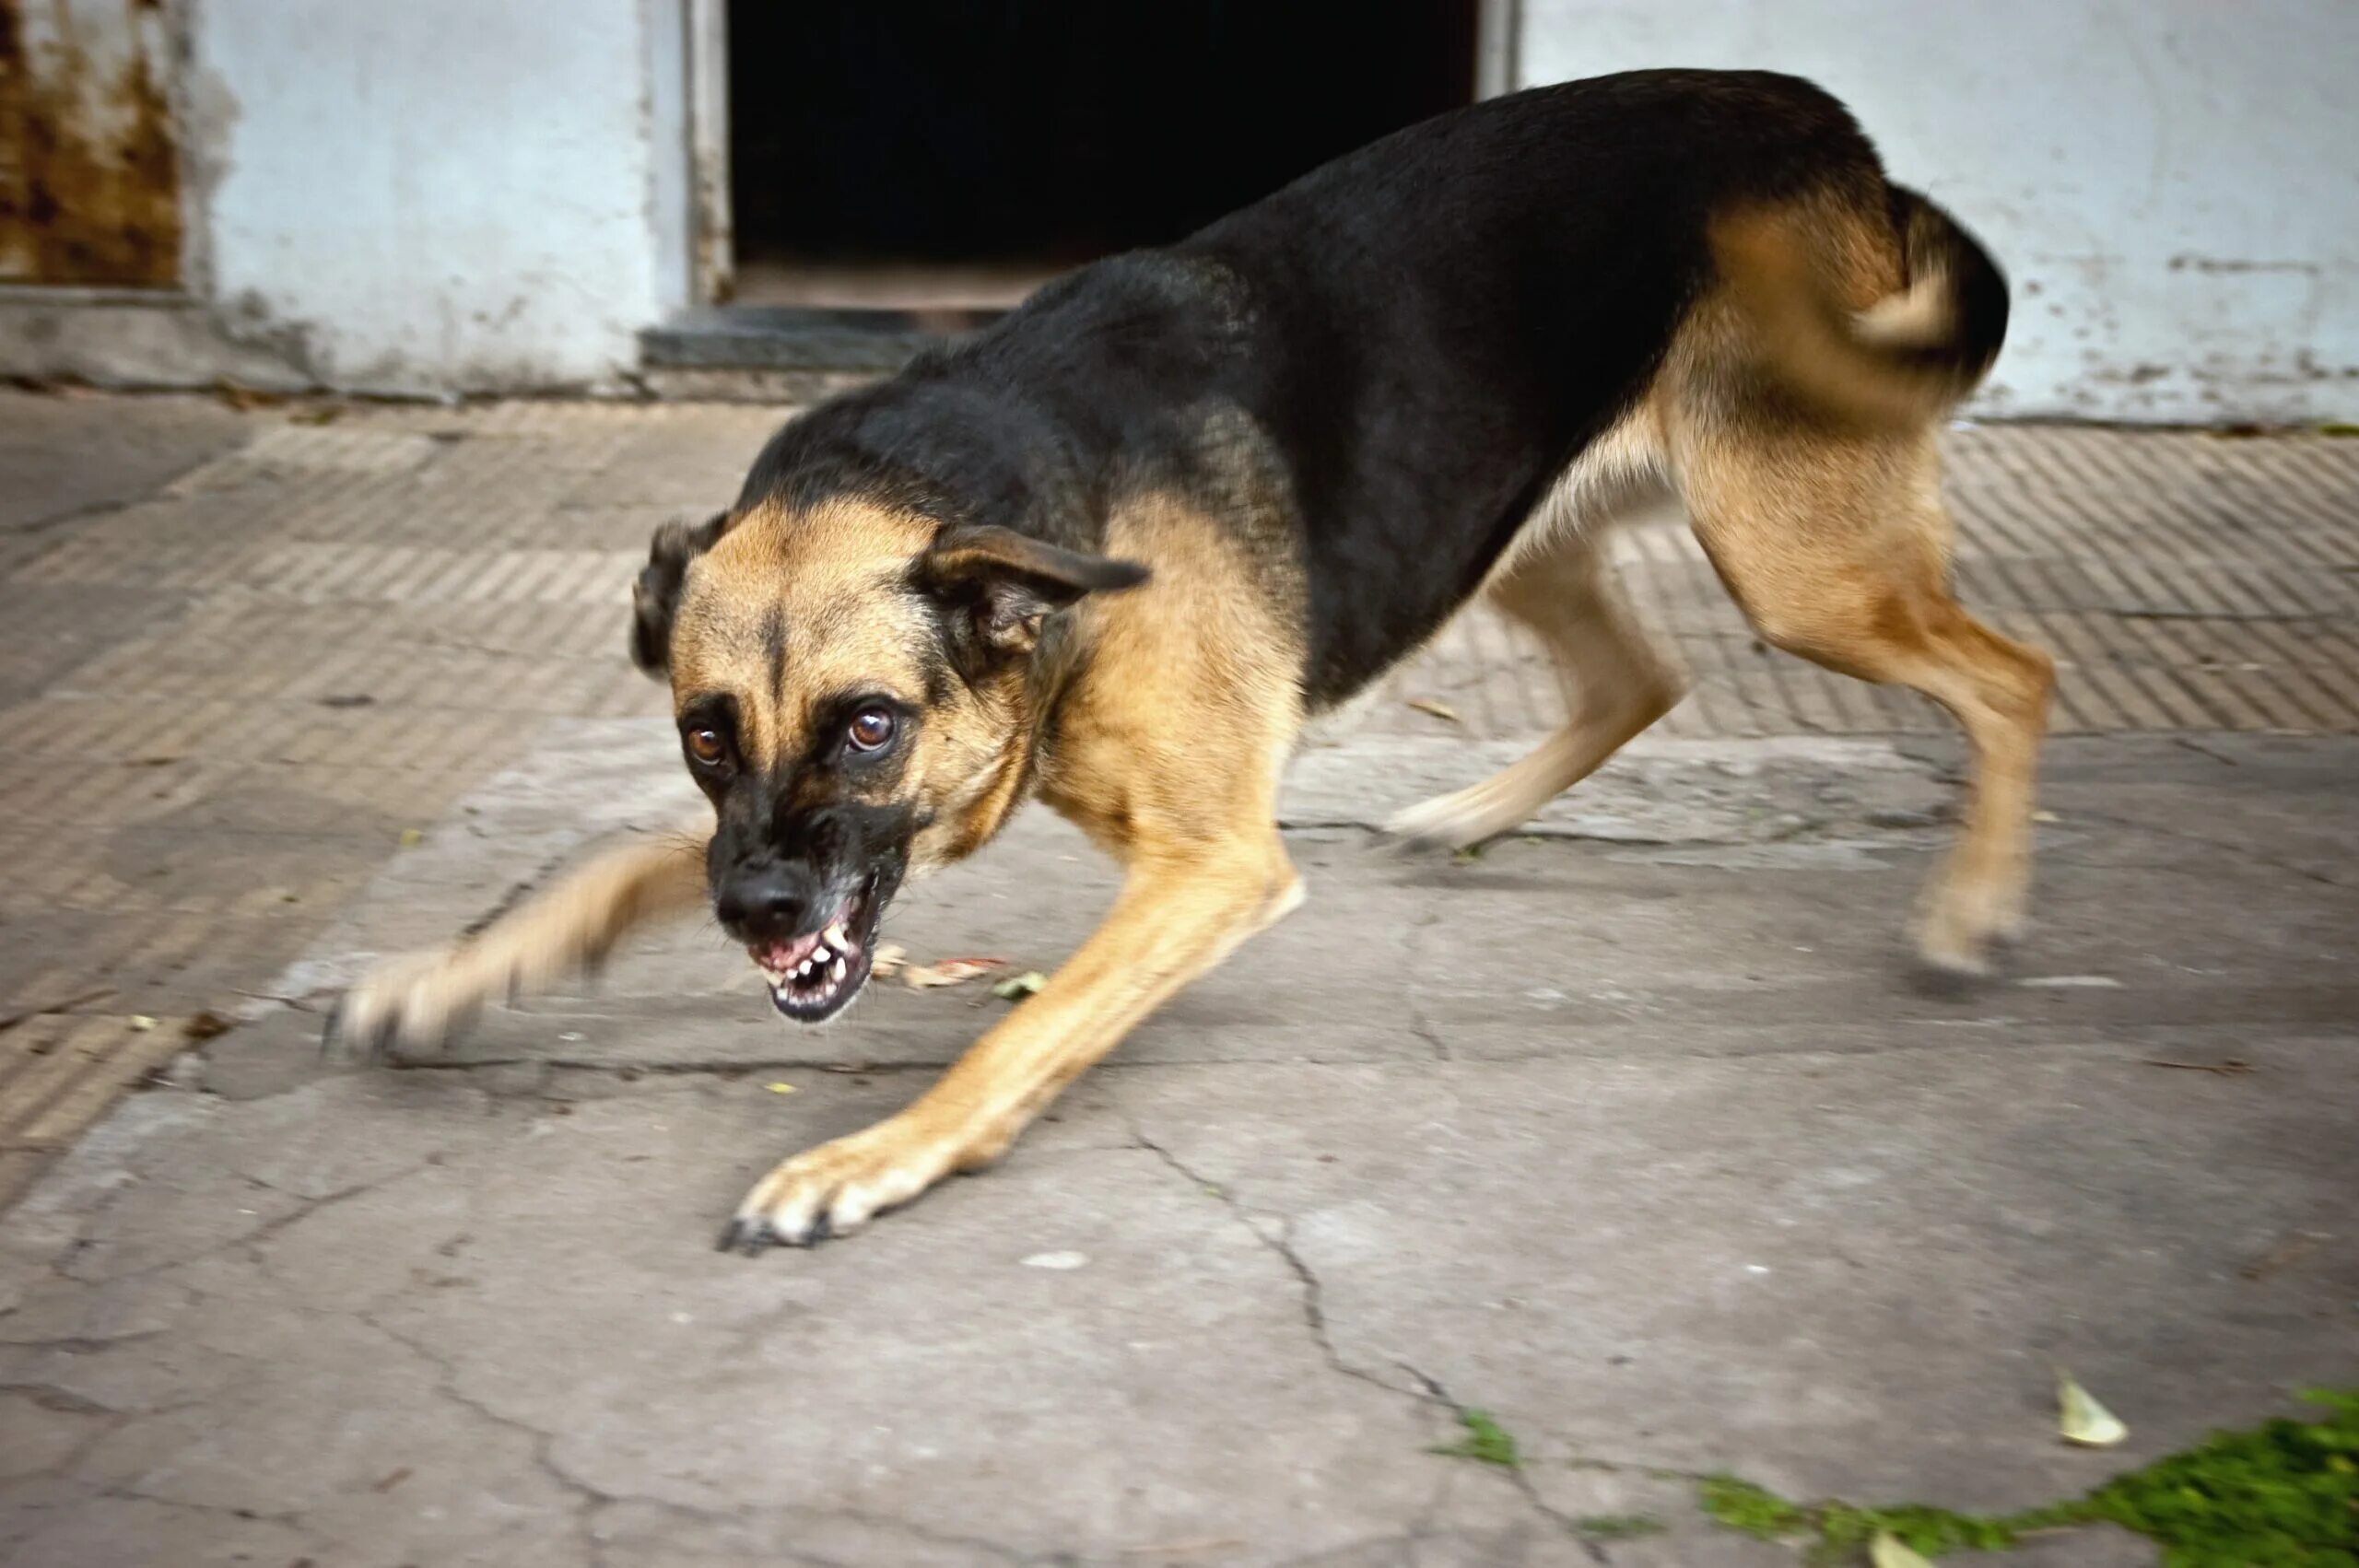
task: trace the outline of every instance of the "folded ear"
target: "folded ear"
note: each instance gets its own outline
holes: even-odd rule
[[[631,655],[639,669],[660,680],[668,674],[670,638],[688,562],[711,548],[727,530],[731,517],[724,511],[698,525],[672,521],[658,528],[651,542],[650,562],[636,580],[633,591],[634,613],[631,632]]]
[[[1038,642],[1041,618],[1090,594],[1134,588],[1149,579],[1149,568],[1142,564],[1065,549],[994,525],[973,525],[946,529],[916,564],[917,585],[955,614],[967,638],[979,648],[1002,652],[1028,652]]]

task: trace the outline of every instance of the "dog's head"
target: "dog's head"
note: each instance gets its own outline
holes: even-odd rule
[[[777,1009],[796,1021],[822,1020],[846,1005],[869,976],[880,913],[906,875],[959,858],[990,835],[1018,795],[1034,738],[1043,621],[1090,594],[1134,586],[1147,576],[1143,567],[1059,548],[995,526],[945,526],[913,510],[839,497],[799,510],[771,503],[660,532],[635,593],[634,658],[653,675],[669,677],[686,763],[719,813],[707,866],[716,916],[768,977]]]

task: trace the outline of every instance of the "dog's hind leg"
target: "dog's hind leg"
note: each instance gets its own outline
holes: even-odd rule
[[[1568,717],[1535,751],[1485,780],[1406,809],[1386,825],[1389,832],[1415,842],[1463,847],[1511,831],[1565,790],[1582,779],[1677,704],[1684,690],[1684,675],[1637,622],[1606,559],[1601,533],[1567,527],[1530,547],[1486,591],[1492,603],[1536,634],[1552,655]]]
[[[2036,761],[2053,680],[2048,655],[2004,638],[1970,617],[1954,600],[1947,582],[1948,521],[1938,494],[1938,461],[1932,436],[1797,435],[1790,424],[1753,428],[1741,415],[1702,421],[1681,445],[1679,470],[1697,536],[1732,595],[1766,640],[1830,669],[1870,682],[1905,684],[1939,702],[1962,724],[1975,753],[1972,791],[1958,845],[1927,892],[1918,935],[1928,962],[1954,972],[1980,973],[1989,940],[2014,934],[2024,919]]]
[[[697,907],[706,893],[703,848],[710,829],[701,825],[610,851],[473,936],[452,945],[388,960],[367,974],[346,993],[328,1022],[323,1047],[345,1046],[369,1054],[435,1045],[490,1000],[524,994],[599,962],[620,937],[636,926]]]

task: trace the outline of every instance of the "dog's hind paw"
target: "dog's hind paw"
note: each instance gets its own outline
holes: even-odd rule
[[[1919,957],[1933,976],[1952,985],[1985,979],[1993,973],[1995,950],[2015,944],[2025,938],[2029,924],[2020,900],[1962,897],[1938,895],[1915,927],[1915,939]]]
[[[1500,813],[1485,811],[1473,790],[1437,796],[1398,812],[1384,822],[1381,831],[1386,837],[1408,850],[1466,848],[1520,825],[1520,817],[1499,821]]]

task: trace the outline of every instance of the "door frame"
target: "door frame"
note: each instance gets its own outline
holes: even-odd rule
[[[1520,17],[1521,0],[1479,0],[1477,22],[1474,96],[1477,101],[1511,92],[1519,88]]]
[[[731,178],[727,0],[688,0],[685,8],[685,58],[687,78],[691,284],[696,301],[705,304],[725,304],[734,292],[734,214]]]

